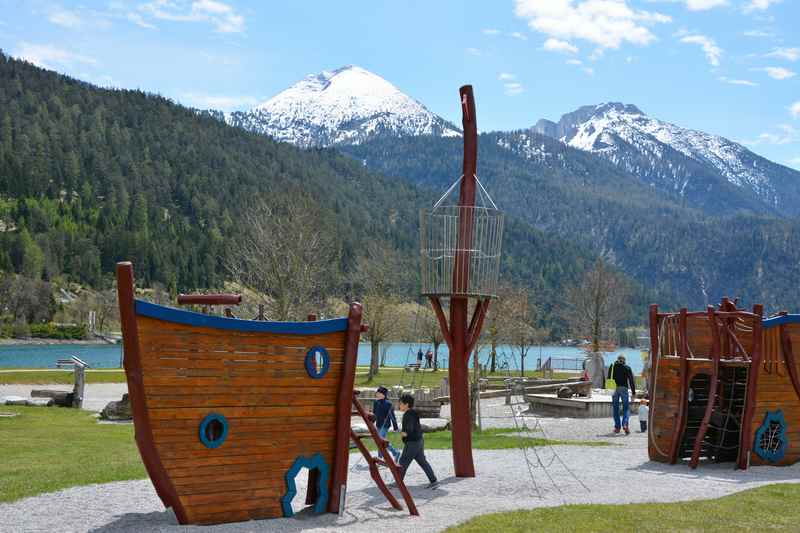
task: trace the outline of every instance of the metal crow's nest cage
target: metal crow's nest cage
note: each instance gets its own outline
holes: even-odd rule
[[[457,181],[431,210],[421,210],[421,276],[422,294],[429,296],[447,296],[496,297],[497,291],[504,218],[479,181],[479,195],[488,199],[488,205],[468,207],[452,205],[440,205],[455,187]]]

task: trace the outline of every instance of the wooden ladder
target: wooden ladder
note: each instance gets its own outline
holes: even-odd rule
[[[350,428],[351,438],[367,461],[369,466],[371,476],[378,487],[393,507],[399,511],[403,508],[385,484],[378,470],[378,466],[385,466],[389,468],[402,495],[410,514],[415,516],[419,515],[418,511],[411,495],[402,479],[399,466],[394,460],[393,456],[388,450],[388,441],[380,437],[376,428],[358,399],[359,391],[354,391],[353,398],[353,405],[360,416],[364,421],[371,437],[376,444],[384,459],[373,456],[362,441],[368,435],[358,435]]]

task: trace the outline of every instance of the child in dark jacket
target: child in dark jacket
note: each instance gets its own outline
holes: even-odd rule
[[[424,450],[424,440],[422,430],[418,413],[413,409],[414,403],[414,397],[409,394],[405,394],[401,396],[399,405],[400,411],[404,413],[402,421],[402,439],[404,443],[404,448],[399,461],[401,469],[401,477],[404,478],[408,467],[412,461],[416,461],[427,475],[429,482],[428,488],[434,489],[438,486],[438,482],[432,468],[425,457]]]
[[[382,386],[377,388],[376,393],[376,399],[373,405],[373,413],[375,417],[375,425],[381,438],[386,439],[390,426],[394,431],[398,431],[398,427],[392,403],[387,399],[388,389]],[[401,453],[389,443],[387,448],[397,461]],[[383,454],[379,452],[379,458]]]

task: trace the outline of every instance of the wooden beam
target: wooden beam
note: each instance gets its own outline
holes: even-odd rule
[[[692,456],[689,464],[690,468],[695,469],[698,465],[702,442],[706,434],[714,408],[718,385],[720,357],[720,340],[716,314],[713,306],[709,305],[707,309],[709,323],[711,328],[712,342],[711,350],[712,368],[709,390],[708,403],[694,444]]]
[[[670,447],[670,463],[675,464],[678,459],[678,454],[683,436],[685,432],[686,415],[688,408],[688,365],[687,308],[681,308],[679,315],[679,319],[678,328],[679,336],[678,354],[680,358],[680,386],[678,407],[675,414],[675,422]]]
[[[800,377],[798,376],[797,365],[790,337],[786,329],[786,325],[779,325],[779,332],[781,344],[781,350],[783,353],[783,357],[789,376],[798,398],[800,398]]]
[[[740,442],[738,459],[737,463],[740,469],[746,469],[749,465],[752,446],[752,433],[751,428],[754,415],[757,392],[757,387],[762,355],[762,342],[763,338],[762,329],[763,306],[757,303],[753,308],[753,314],[757,316],[753,320],[752,330],[753,344],[751,355],[751,363],[749,368],[745,402],[745,407],[740,434]]]
[[[443,311],[440,299],[438,296],[430,296],[431,303],[443,334],[444,339],[450,352],[452,352],[453,348],[452,336],[449,330],[448,323]]]
[[[475,312],[472,318],[469,330],[469,341],[467,347],[467,355],[472,352],[480,336],[484,320],[488,311],[490,300],[489,298],[485,298],[476,304]]]

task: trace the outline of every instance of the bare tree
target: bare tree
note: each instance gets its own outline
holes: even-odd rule
[[[397,252],[383,245],[373,242],[367,246],[366,252],[357,262],[354,279],[362,295],[361,300],[364,305],[364,318],[370,327],[365,335],[371,346],[371,358],[368,379],[370,380],[379,373],[380,353],[380,345],[402,334],[403,324],[400,311],[400,300],[397,294],[405,279],[408,269],[404,268],[404,261]]]
[[[488,346],[490,350],[489,354],[488,363],[490,373],[495,373],[497,368],[497,347],[501,344],[507,342],[510,332],[511,319],[514,308],[515,297],[519,291],[515,288],[509,285],[503,285],[498,288],[497,297],[490,304],[485,321],[485,325],[479,342],[482,347]]]
[[[244,212],[242,222],[244,226],[241,237],[234,244],[226,262],[227,268],[238,283],[258,294],[270,318],[276,320],[304,320],[308,313],[324,302],[326,294],[334,282],[339,263],[340,247],[331,226],[320,220],[318,205],[305,195],[286,195],[276,206],[261,202]]]
[[[427,305],[418,305],[419,321],[421,338],[425,339],[426,342],[431,344],[433,348],[433,369],[438,371],[438,351],[440,346],[444,343],[444,339],[439,322],[433,310]]]
[[[623,317],[628,296],[628,288],[618,273],[610,269],[602,259],[598,258],[593,267],[585,273],[579,282],[568,289],[566,295],[565,318],[576,335],[589,340],[591,353],[599,353],[603,347],[603,343],[611,338],[615,324]]]
[[[525,367],[525,360],[531,348],[541,342],[548,334],[547,329],[537,327],[537,307],[530,301],[526,289],[517,289],[514,295],[507,299],[506,307],[507,316],[506,320],[509,344],[515,349],[520,357],[520,375],[524,377]]]

